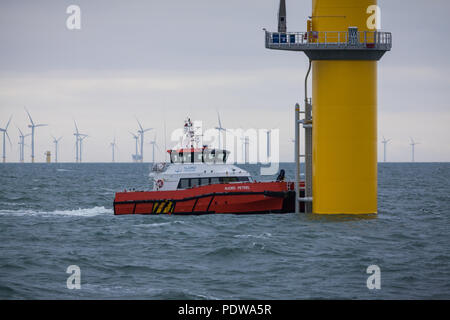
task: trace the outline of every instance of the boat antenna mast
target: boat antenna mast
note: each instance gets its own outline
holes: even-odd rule
[[[197,148],[199,144],[201,135],[196,134],[196,131],[194,126],[190,118],[187,118],[187,120],[185,120],[184,131],[185,138],[187,141],[187,147],[190,148]]]

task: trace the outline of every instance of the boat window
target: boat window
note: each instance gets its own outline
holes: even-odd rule
[[[214,150],[205,150],[204,153],[204,162],[207,163],[213,163],[215,159],[215,155]]]
[[[201,152],[195,152],[194,155],[195,160],[194,161],[199,163],[203,162],[203,156]]]
[[[171,163],[180,163],[181,161],[180,157],[179,156],[176,152],[172,152],[171,151],[170,156]]]
[[[212,177],[211,180],[211,184],[219,184],[220,182],[220,181],[219,177]]]
[[[187,178],[181,178],[180,180],[177,188],[180,189],[184,189],[189,188],[189,179]]]
[[[199,186],[200,184],[200,179],[198,178],[192,178],[190,182],[190,186],[193,187]]]
[[[189,152],[180,152],[179,154],[182,159],[182,162],[185,163],[191,163],[191,153]]]
[[[221,155],[221,160],[224,164],[226,162],[227,158],[227,153],[224,149]]]
[[[185,189],[198,186],[202,186],[212,184],[232,183],[235,182],[247,182],[249,181],[249,177],[212,177],[210,178],[181,178],[178,185],[177,189]]]
[[[238,178],[236,177],[221,177],[220,179],[221,183],[225,183],[236,182],[238,181]]]

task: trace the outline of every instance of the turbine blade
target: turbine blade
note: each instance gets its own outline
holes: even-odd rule
[[[37,124],[39,125],[35,125],[35,127],[39,127],[48,126],[48,124]]]
[[[27,107],[24,107],[26,112],[27,113],[29,118],[32,125],[34,126],[34,123],[32,119],[30,114],[26,108]]]
[[[80,133],[79,132],[75,119],[74,122],[76,130],[76,134]]]
[[[219,128],[223,129],[222,128],[221,121],[219,112],[217,111],[218,118]]]
[[[142,131],[144,131],[142,126],[138,119],[136,117],[136,119],[141,130]]]
[[[12,143],[10,138],[6,130],[5,133],[9,141],[11,147],[12,147]]]
[[[12,115],[9,119],[9,120],[5,128],[5,131],[7,131],[9,125],[12,118]]]

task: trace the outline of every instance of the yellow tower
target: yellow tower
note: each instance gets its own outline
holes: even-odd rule
[[[46,159],[46,163],[51,163],[51,153],[50,151],[46,151],[45,153]]]
[[[377,31],[376,26],[379,11],[376,0],[313,0],[312,4],[313,12],[307,24],[307,32],[293,33],[271,33],[266,31],[266,47],[272,49],[299,51],[305,52],[312,64],[312,209],[315,214],[368,214],[377,212],[377,62],[385,52],[391,49],[392,37],[390,33]]]

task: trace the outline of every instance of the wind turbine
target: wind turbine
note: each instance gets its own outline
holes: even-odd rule
[[[76,163],[81,162],[82,158],[82,140],[84,140],[88,136],[85,134],[80,133],[77,126],[76,121],[74,121],[76,131],[74,134],[74,135],[76,138]]]
[[[159,147],[157,143],[156,142],[156,133],[154,137],[154,138],[150,143],[152,146],[152,162],[154,165],[155,161],[155,145],[159,150]]]
[[[243,137],[241,137],[241,141],[243,141],[243,157],[244,163],[247,163],[247,157],[249,141],[249,137],[247,136]]]
[[[137,162],[139,158],[138,149],[138,144],[139,136],[131,132],[130,133],[133,137],[135,140],[135,146],[136,150],[134,156],[133,154],[132,159],[136,162]]]
[[[142,126],[138,119],[136,119],[138,123],[140,130],[138,130],[138,134],[140,135],[141,149],[140,148],[141,152],[140,157],[141,162],[143,162],[143,155],[144,137],[144,133],[153,129],[153,128],[142,129],[144,128]]]
[[[81,164],[82,160],[82,144],[84,139],[90,136],[83,134],[81,134],[79,138],[79,161]]]
[[[217,130],[218,130],[219,142],[219,149],[221,149],[221,131],[227,132],[226,128],[222,127],[220,116],[219,112],[217,110],[218,120],[219,126],[214,128]]]
[[[114,164],[115,160],[115,150],[117,147],[116,141],[116,137],[115,136],[112,143],[110,143],[110,145],[112,149],[112,161]]]
[[[27,112],[31,124],[27,126],[30,128],[31,128],[31,140],[32,138],[31,145],[32,152],[31,157],[31,162],[34,163],[34,136],[35,128],[45,126],[47,126],[47,124],[36,124],[34,123],[30,114],[26,108],[25,107],[25,111]]]
[[[387,144],[390,140],[391,142],[391,139],[387,139],[387,141],[383,135],[383,140],[381,141],[384,145],[384,162],[386,162],[386,152]]]
[[[53,142],[55,145],[55,163],[59,162],[58,161],[58,144],[59,142],[62,138],[62,136],[57,139],[52,135],[53,141]]]
[[[12,118],[12,116],[11,116],[5,128],[0,128],[0,132],[3,132],[3,163],[7,162],[6,161],[6,141],[5,136],[7,136],[11,146],[12,146],[12,144],[9,136],[7,132],[8,127]]]
[[[19,137],[19,159],[22,164],[24,161],[24,149],[25,143],[24,141],[25,137],[32,135],[30,134],[24,135],[22,131],[18,128],[20,134]]]
[[[415,145],[420,144],[420,143],[414,141],[412,137],[410,137],[411,141],[410,146],[411,144],[412,150],[412,162],[415,162]]]

